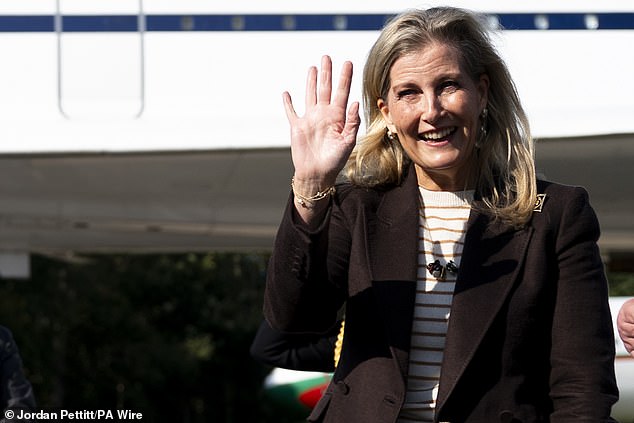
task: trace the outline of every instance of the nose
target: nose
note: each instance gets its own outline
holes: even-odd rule
[[[427,123],[432,124],[436,122],[439,118],[443,109],[440,99],[437,95],[432,94],[428,94],[423,96],[422,105],[421,119]]]

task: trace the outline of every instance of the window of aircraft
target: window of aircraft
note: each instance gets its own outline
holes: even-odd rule
[[[598,29],[599,27],[599,20],[596,14],[588,14],[584,16],[584,21],[587,29]]]
[[[535,28],[545,30],[549,28],[549,20],[547,16],[545,15],[536,15],[534,19]]]

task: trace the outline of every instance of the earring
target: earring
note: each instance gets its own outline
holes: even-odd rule
[[[485,140],[488,132],[488,110],[485,106],[480,116],[481,125],[480,126],[480,130],[475,145],[476,148],[480,148]]]
[[[397,135],[388,128],[386,126],[386,134],[389,140],[394,141],[398,140],[398,139]]]

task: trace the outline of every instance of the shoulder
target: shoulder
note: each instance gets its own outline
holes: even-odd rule
[[[537,180],[537,192],[536,207],[535,211],[540,212],[546,212],[551,213],[565,210],[565,208],[575,204],[582,205],[589,205],[589,195],[586,189],[581,186],[568,185],[544,180]]]
[[[580,186],[570,185],[554,182],[546,180],[538,179],[537,182],[537,187],[538,193],[542,193],[547,194],[558,197],[571,198],[577,196],[583,196],[587,197],[587,191],[584,187]]]
[[[591,205],[588,192],[584,187],[580,186],[569,185],[543,180],[538,180],[537,185],[538,193],[532,220],[534,225],[544,225],[559,227],[563,225],[569,226],[586,225],[587,230],[595,226],[598,230],[598,221],[595,213]]]

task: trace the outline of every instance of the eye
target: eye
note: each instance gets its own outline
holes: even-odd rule
[[[459,85],[457,81],[452,80],[449,80],[442,82],[438,87],[439,94],[450,94],[455,92],[459,89]]]
[[[416,98],[420,92],[421,91],[413,88],[407,88],[401,90],[397,92],[396,96],[398,100],[404,99],[408,100],[412,100]]]

